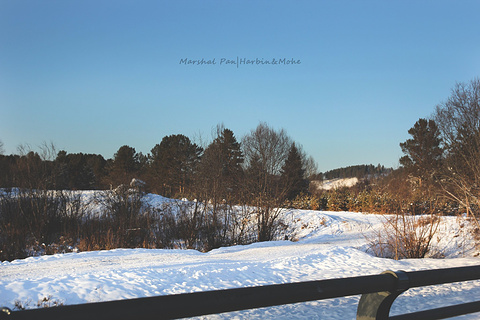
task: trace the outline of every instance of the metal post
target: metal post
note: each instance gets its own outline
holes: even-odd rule
[[[390,309],[395,299],[402,293],[409,289],[409,279],[407,274],[402,271],[392,272],[394,271],[386,271],[381,274],[389,274],[396,278],[397,282],[395,290],[371,293],[362,295],[357,310],[357,320],[388,320]]]
[[[11,314],[11,310],[5,307],[1,308],[0,309],[0,320],[7,319],[8,319],[8,318]]]

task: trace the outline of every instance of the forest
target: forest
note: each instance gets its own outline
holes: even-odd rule
[[[181,239],[182,246],[206,251],[221,246],[277,239],[286,224],[279,219],[278,208],[290,208],[431,216],[467,214],[479,235],[480,194],[480,78],[466,83],[457,83],[446,101],[438,105],[430,117],[419,119],[408,131],[410,138],[399,145],[404,155],[399,161],[400,166],[395,170],[373,165],[357,165],[318,174],[315,162],[283,129],[277,131],[263,122],[239,140],[230,129],[218,124],[212,142],[202,147],[180,133],[166,136],[145,155],[126,145],[120,147],[111,160],[97,154],[69,153],[46,144],[35,151],[27,146],[20,146],[16,155],[4,155],[0,144],[0,254],[0,260],[9,260],[30,255],[34,252],[57,252],[77,248],[83,250],[106,249],[117,247],[176,247]],[[106,190],[101,200],[108,213],[101,219],[82,209],[74,190]],[[175,199],[186,199],[183,207],[156,212],[144,207],[142,199],[148,192]],[[314,180],[355,177],[361,181],[353,187],[325,191],[317,189]],[[255,222],[247,228],[246,220]]]
[[[385,168],[383,165],[379,164],[375,166],[371,164],[369,165],[357,165],[340,168],[330,170],[324,173],[320,173],[320,178],[328,180],[332,179],[347,178],[355,177],[360,179],[367,178],[373,178],[378,177],[382,175],[386,175],[391,172],[392,168]]]

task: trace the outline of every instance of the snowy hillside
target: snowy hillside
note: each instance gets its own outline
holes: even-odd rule
[[[401,270],[408,271],[476,265],[480,265],[480,259],[473,256],[476,252],[471,241],[464,237],[465,229],[462,219],[448,216],[441,224],[434,244],[445,253],[447,259],[420,259],[394,260],[374,257],[365,252],[368,246],[369,236],[382,226],[382,216],[344,212],[326,212],[299,210],[283,210],[284,219],[290,226],[295,241],[267,242],[216,249],[206,253],[190,250],[121,249],[106,251],[72,253],[30,258],[0,263],[0,305],[14,309],[15,305],[34,309],[39,301],[47,297],[45,304],[74,304],[230,288],[378,274],[386,270]],[[201,317],[207,319],[354,319],[359,296],[296,304]],[[480,281],[467,282],[413,289],[409,290],[397,299],[392,309],[392,315],[472,301],[480,296]],[[168,199],[149,195],[149,202],[160,204]],[[478,315],[465,316],[461,319],[478,319]]]
[[[353,178],[341,178],[321,181],[316,181],[317,183],[316,182],[317,189],[322,190],[326,190],[337,189],[343,187],[351,187],[355,185],[359,182],[359,179],[355,177],[351,177]]]

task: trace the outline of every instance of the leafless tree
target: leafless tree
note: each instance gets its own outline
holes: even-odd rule
[[[276,131],[265,123],[261,122],[259,125],[242,139],[242,144],[246,160],[248,165],[254,156],[258,156],[262,165],[262,169],[267,173],[271,175],[275,175],[279,173],[291,147],[292,141],[284,129]]]
[[[242,139],[242,146],[245,159],[246,183],[246,193],[250,203],[256,207],[258,211],[256,216],[257,224],[257,240],[260,241],[272,240],[277,235],[283,224],[279,219],[279,209],[283,196],[278,183],[282,167],[286,160],[292,144],[292,140],[283,129],[277,131],[262,122],[253,130]]]
[[[40,189],[44,189],[52,188],[53,177],[52,174],[52,162],[55,151],[53,144],[50,146],[44,143],[40,148],[40,153],[32,151],[31,145],[26,144],[24,145],[19,145],[17,148],[19,156],[15,163],[15,172],[14,183],[19,187],[23,187]]]
[[[443,182],[443,188],[447,195],[457,201],[465,207],[468,213],[474,218],[479,227],[478,218],[480,211],[480,98],[480,79],[476,78],[469,83],[458,83],[452,91],[451,96],[443,103],[437,106],[434,117],[441,132],[447,154],[445,162]]]

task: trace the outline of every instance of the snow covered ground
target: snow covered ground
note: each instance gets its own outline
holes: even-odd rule
[[[328,180],[326,180],[319,182],[317,180],[317,189],[320,190],[327,190],[336,189],[344,187],[351,187],[355,185],[359,182],[359,179],[355,177],[351,177],[353,178],[340,178]]]
[[[410,259],[398,261],[374,257],[366,253],[368,235],[381,226],[382,216],[357,213],[296,210],[284,210],[284,218],[290,225],[296,241],[278,241],[216,249],[206,253],[190,250],[121,249],[106,251],[73,253],[36,257],[0,263],[0,305],[13,309],[16,303],[28,308],[35,308],[39,300],[46,298],[46,304],[75,304],[211,290],[377,274],[387,270],[399,270],[410,271],[476,265],[480,265],[480,258],[474,257],[476,252],[470,241],[464,241],[462,219],[447,216],[442,223],[434,243],[446,253],[446,259]],[[201,317],[200,319],[355,319],[359,296],[334,299],[235,312]],[[400,314],[454,304],[473,301],[480,298],[480,281],[467,282],[412,289],[401,295],[393,305],[391,314]],[[460,317],[462,319],[480,319],[479,313]],[[158,203],[166,200],[158,197]]]

